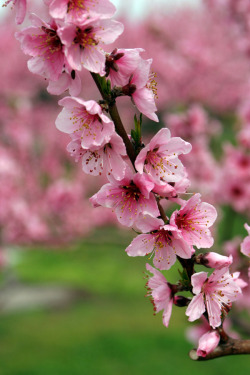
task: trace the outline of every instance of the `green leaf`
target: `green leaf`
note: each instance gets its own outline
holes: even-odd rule
[[[190,280],[186,269],[183,269],[183,271],[180,271],[178,268],[178,271],[180,275],[181,279],[180,282],[183,286],[188,288],[190,285]]]

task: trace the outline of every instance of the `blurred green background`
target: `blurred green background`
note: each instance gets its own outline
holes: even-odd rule
[[[192,346],[185,338],[186,319],[183,309],[174,307],[169,329],[165,328],[161,322],[161,312],[153,317],[153,309],[148,298],[143,297],[145,283],[144,276],[144,258],[129,258],[124,251],[132,237],[131,231],[123,231],[109,227],[100,229],[92,234],[81,243],[76,244],[69,249],[59,250],[42,249],[18,251],[14,267],[9,271],[19,284],[26,285],[50,287],[58,285],[77,291],[76,298],[60,305],[47,307],[26,306],[25,310],[17,307],[2,312],[0,322],[0,374],[7,375],[89,375],[135,374],[150,375],[154,373],[167,374],[174,372],[181,374],[234,374],[239,371],[248,373],[249,367],[249,357],[229,357],[201,363],[192,362],[187,355]],[[172,279],[176,271],[171,269]],[[11,277],[5,274],[5,278]]]

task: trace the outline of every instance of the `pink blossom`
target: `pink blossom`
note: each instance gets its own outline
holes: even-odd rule
[[[177,114],[171,114],[166,117],[166,126],[171,129],[172,134],[183,137],[187,138],[191,138],[199,136],[206,133],[208,130],[208,120],[207,115],[204,109],[200,105],[196,104],[196,105],[191,106],[189,110],[185,113]]]
[[[41,75],[53,81],[57,81],[63,71],[65,60],[63,49],[63,45],[58,34],[58,26],[54,20],[49,23],[46,23],[33,13],[31,20],[33,25],[15,34],[17,39],[21,42],[21,47],[24,53],[33,57],[28,62],[28,68],[33,73]]]
[[[224,166],[225,169],[233,170],[233,171],[237,172],[237,175],[244,178],[245,177],[250,177],[250,157],[245,151],[240,149],[241,148],[235,148],[230,145],[226,145],[224,148],[225,155]]]
[[[82,167],[84,172],[94,176],[101,175],[105,170],[108,175],[112,175],[116,180],[120,180],[124,178],[126,166],[126,164],[122,157],[126,155],[126,150],[125,146],[121,137],[120,138],[115,132],[106,143],[106,141],[99,147],[95,149],[86,150],[81,147],[81,143],[79,139],[71,141],[67,147],[67,149],[77,162],[82,157]]]
[[[79,98],[69,97],[65,97],[59,101],[59,105],[64,106],[63,110],[61,111],[56,120],[56,127],[63,132],[70,134],[74,140],[81,139],[81,148],[88,149],[94,146],[100,146],[104,141],[108,141],[114,132],[114,124],[108,117],[104,115],[99,104],[92,100],[88,101],[85,101]]]
[[[48,1],[50,14],[53,18],[64,19],[68,23],[73,23],[80,24],[90,17],[98,16],[101,18],[110,18],[114,14],[116,9],[114,5],[108,0],[51,0]]]
[[[106,54],[106,75],[110,80],[113,86],[122,86],[126,85],[129,81],[129,79],[133,73],[136,69],[140,61],[141,61],[140,52],[143,52],[144,50],[140,48],[128,49],[117,49],[117,48],[110,53],[111,54]]]
[[[249,257],[250,257],[250,226],[247,224],[244,225],[248,233],[248,235],[243,241],[241,245],[241,252],[245,255]]]
[[[222,170],[221,176],[219,181],[217,181],[216,198],[220,203],[226,203],[231,205],[235,211],[240,212],[248,211],[250,199],[249,179],[248,175],[237,174],[237,170],[230,169],[225,165]]]
[[[143,234],[138,235],[127,248],[126,251],[129,256],[144,256],[150,254],[152,251],[155,256],[153,262],[156,267],[162,270],[170,269],[176,260],[176,256],[186,259],[191,258],[193,248],[181,237],[180,232],[177,228],[170,225],[165,225],[162,219],[155,218],[149,215],[141,215],[136,224]]]
[[[151,192],[154,185],[146,174],[133,174],[131,170],[128,167],[125,172],[125,176],[121,181],[117,181],[112,178],[109,179],[113,182],[104,185],[90,200],[95,207],[100,205],[106,207],[113,208],[117,216],[118,221],[122,224],[130,227],[136,222],[140,213],[149,214],[154,216],[158,216],[159,212],[155,198]]]
[[[193,321],[200,318],[203,313],[207,310],[210,326],[215,328],[221,325],[221,315],[227,313],[231,306],[231,303],[237,299],[241,293],[241,289],[234,280],[232,276],[228,271],[228,267],[223,267],[225,268],[217,269],[208,277],[208,273],[204,272],[194,273],[191,278],[191,282],[193,287],[193,292],[195,295],[187,308],[186,315],[189,316],[189,321]]]
[[[210,232],[208,228],[213,225],[214,221],[216,220],[217,214],[216,209],[211,205],[200,200],[201,194],[196,194],[183,204],[180,210],[174,211],[170,219],[170,224],[177,227],[181,232],[184,239],[186,241],[191,245],[195,245],[199,248],[210,248],[213,244],[213,239]]]
[[[109,44],[115,41],[119,35],[123,32],[123,25],[119,22],[112,20],[100,20],[98,17],[94,18],[88,19],[79,25],[67,24],[58,29],[58,33],[65,47],[65,53],[68,63],[72,69],[80,71],[83,67],[90,71],[101,75],[105,75],[105,54],[101,47],[102,44]]]
[[[10,0],[6,0],[3,6],[6,6],[12,1],[13,6],[17,7],[16,8],[16,15],[15,20],[17,24],[22,24],[24,20],[26,13],[26,6],[27,8],[26,0]]]
[[[152,59],[144,60],[140,59],[136,69],[131,76],[129,80],[128,84],[123,87],[123,91],[125,95],[129,95],[132,99],[138,110],[146,116],[154,121],[159,122],[157,115],[154,113],[157,109],[155,103],[155,99],[157,96],[156,91],[156,87],[155,76],[150,73],[150,68],[152,63]]]
[[[163,309],[163,324],[168,327],[172,311],[173,300],[173,296],[172,291],[169,284],[164,276],[157,270],[147,263],[146,265],[146,269],[151,272],[155,276],[150,277],[146,285],[148,287],[148,291],[147,296],[151,296],[154,307],[155,312],[157,313]]]
[[[220,336],[218,332],[215,330],[211,331],[210,331],[201,336],[201,337],[199,340],[199,344],[197,350],[197,354],[198,356],[205,357],[215,349],[218,345],[220,340]]]
[[[141,150],[136,159],[135,166],[139,173],[142,173],[144,169],[153,179],[156,183],[160,185],[166,182],[176,182],[181,180],[185,175],[184,167],[178,158],[178,155],[187,153],[191,151],[191,145],[178,137],[171,138],[170,130],[164,128],[159,131],[151,140],[149,144]]]

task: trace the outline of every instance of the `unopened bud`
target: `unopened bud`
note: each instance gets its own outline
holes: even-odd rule
[[[219,269],[223,267],[227,267],[231,265],[233,260],[232,256],[230,255],[229,257],[221,255],[217,253],[213,252],[207,252],[209,253],[200,254],[196,256],[195,261],[197,264],[201,264],[209,268],[212,268]]]
[[[128,83],[128,84],[122,87],[122,91],[123,95],[130,96],[136,91],[136,85],[132,83]]]
[[[218,332],[215,330],[205,333],[199,340],[199,343],[197,351],[197,355],[203,357],[205,357],[215,349],[218,345],[220,340],[220,336]]]
[[[173,301],[174,304],[179,307],[183,307],[188,305],[190,301],[191,300],[183,296],[174,296]]]

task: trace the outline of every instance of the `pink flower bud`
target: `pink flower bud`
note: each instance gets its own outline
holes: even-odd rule
[[[206,333],[199,339],[199,343],[197,351],[197,355],[203,357],[205,357],[215,349],[219,343],[220,339],[220,337],[219,333],[215,330],[214,331],[210,331]]]
[[[181,307],[187,306],[189,303],[190,301],[191,300],[183,296],[181,296],[177,295],[179,296],[174,296],[173,302],[176,306]]]
[[[212,268],[219,269],[223,267],[229,267],[232,263],[233,259],[231,254],[229,257],[221,255],[217,253],[213,252],[209,252],[204,254],[199,254],[202,255],[198,258],[200,263],[209,268]]]

